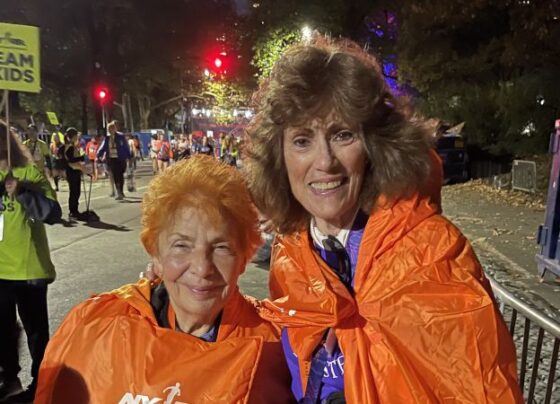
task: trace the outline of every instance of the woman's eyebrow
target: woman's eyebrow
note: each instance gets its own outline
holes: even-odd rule
[[[347,124],[339,122],[334,122],[328,126],[328,131],[331,132],[336,132],[342,130],[351,130],[349,126]]]
[[[178,232],[175,232],[170,234],[171,237],[178,237],[185,240],[192,241],[194,240],[192,236]]]

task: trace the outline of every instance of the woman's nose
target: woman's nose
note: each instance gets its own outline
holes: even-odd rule
[[[190,267],[192,272],[201,277],[205,278],[213,275],[215,268],[213,263],[206,251],[193,251],[192,254],[191,265]]]
[[[331,168],[334,164],[336,158],[330,143],[326,138],[322,138],[321,140],[316,143],[316,156],[315,161],[316,167],[323,170],[327,170]]]

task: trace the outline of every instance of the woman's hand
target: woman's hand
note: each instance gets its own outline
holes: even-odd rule
[[[266,233],[273,234],[277,231],[276,230],[273,222],[269,219],[263,215],[259,213],[259,230]]]
[[[18,187],[19,183],[17,179],[12,177],[7,177],[5,180],[5,189],[9,197],[12,198],[16,196],[17,195]]]

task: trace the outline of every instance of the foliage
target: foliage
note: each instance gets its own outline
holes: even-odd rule
[[[234,82],[212,78],[204,81],[202,94],[205,96],[211,96],[214,101],[214,118],[218,124],[228,124],[233,122],[236,120],[232,113],[235,108],[247,105],[250,97],[250,91],[247,86],[238,82]]]
[[[251,16],[250,24],[253,31],[254,40],[252,64],[257,68],[257,77],[261,79],[269,74],[272,66],[289,45],[300,40],[302,27],[306,26],[313,30],[335,37],[342,35],[357,40],[363,40],[367,35],[366,18],[373,7],[370,1],[364,0],[347,1],[341,0],[311,0],[303,2],[296,0],[287,0],[280,2],[272,0],[261,0]]]
[[[261,38],[255,45],[255,51],[252,63],[258,70],[257,76],[259,80],[264,77],[268,77],[274,64],[281,56],[288,46],[301,40],[301,32],[298,30],[288,30],[280,28],[274,30]]]
[[[560,37],[560,26],[558,0],[553,0],[544,5],[534,1],[484,0],[447,2],[443,0],[436,0],[429,3],[410,3],[401,1],[399,14],[400,28],[397,43],[399,66],[399,80],[415,88],[420,107],[425,114],[456,122],[466,121],[465,129],[470,143],[475,143],[492,152],[522,154],[543,151],[547,146],[554,119],[560,112],[560,95],[557,74],[560,57],[560,43],[551,39]]]
[[[131,104],[156,105],[184,91],[191,92],[196,90],[202,69],[201,62],[203,50],[232,19],[231,2],[227,0],[214,0],[210,2],[200,2],[193,0],[161,0],[157,2],[140,2],[132,0],[37,0],[4,0],[0,9],[0,20],[41,26],[41,39],[42,73],[46,96],[64,95],[68,100],[74,100],[76,95],[86,94],[90,100],[96,83],[103,82],[111,88],[114,101],[119,102],[123,93],[129,94],[134,100]],[[64,102],[69,106],[62,111],[58,105],[52,105],[54,110],[70,124],[74,124],[81,115],[82,102]],[[169,116],[170,108],[156,108],[148,112],[136,113],[136,122],[141,114],[159,127]],[[24,95],[22,107],[32,110],[44,103],[45,96]],[[121,108],[114,108],[112,112],[118,113]],[[56,100],[50,100],[50,104],[57,104]]]
[[[81,104],[82,100],[80,94],[57,87],[50,86],[44,83],[40,94],[19,93],[19,102],[21,107],[30,114],[33,115],[35,121],[48,122],[45,116],[45,112],[50,111],[55,111],[60,118],[64,117],[63,123],[67,123],[73,125],[77,122],[80,122]]]

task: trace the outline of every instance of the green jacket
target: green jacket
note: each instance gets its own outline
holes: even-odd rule
[[[27,215],[23,207],[16,199],[12,199],[5,193],[1,195],[0,214],[0,220],[3,220],[3,231],[0,238],[0,280],[24,280],[41,279],[54,280],[56,274],[50,255],[48,242],[44,223],[38,220],[31,220]],[[45,196],[50,199],[56,200],[56,194],[45,177],[36,166],[30,164],[23,167],[17,167],[12,170],[14,175],[18,180],[34,184],[43,191]],[[7,172],[0,170],[0,182],[4,182]]]

